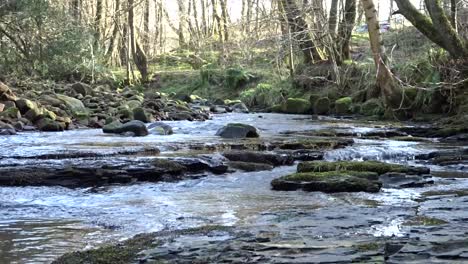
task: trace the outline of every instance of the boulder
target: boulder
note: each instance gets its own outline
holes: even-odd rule
[[[217,131],[216,135],[225,138],[258,138],[259,134],[256,128],[250,125],[243,124],[237,123],[230,123]]]
[[[241,103],[237,103],[231,106],[232,111],[236,113],[249,113],[249,109],[248,108],[244,103],[240,102]]]
[[[173,130],[172,127],[162,122],[156,122],[149,125],[148,128],[150,134],[163,135],[171,135],[173,134]]]
[[[368,116],[372,116],[376,115],[380,116],[384,115],[385,111],[385,109],[381,100],[377,99],[371,99],[361,104],[360,113],[360,114]]]
[[[0,112],[2,112],[4,110],[5,106],[5,104],[0,103]]]
[[[286,102],[283,105],[283,109],[282,109],[284,113],[293,114],[307,114],[311,112],[311,105],[309,101],[301,98],[288,98]]]
[[[135,137],[136,136],[147,136],[149,133],[147,128],[143,122],[136,120],[134,120],[127,123],[123,124],[118,121],[113,122],[103,127],[103,132],[106,133],[119,134],[123,134],[129,132],[133,133]]]
[[[330,111],[330,99],[327,98],[327,97],[323,97],[316,100],[316,101],[313,107],[314,107],[314,113],[318,115],[325,115],[329,113]]]
[[[339,115],[341,115],[350,114],[351,112],[352,98],[350,97],[344,97],[335,101],[335,113]]]
[[[16,103],[13,101],[0,101],[0,103],[4,105],[4,110],[6,110],[13,107],[17,107]]]
[[[210,110],[211,112],[219,114],[227,113],[226,107],[221,105],[215,105],[210,108]]]
[[[56,97],[63,102],[70,112],[75,116],[83,116],[88,114],[88,110],[80,100],[68,96],[57,94]]]
[[[25,114],[30,110],[34,108],[37,108],[37,104],[34,102],[33,102],[30,100],[22,98],[21,98],[16,101],[16,104],[18,108],[22,114]]]
[[[93,90],[92,89],[89,85],[79,82],[75,83],[70,87],[78,94],[80,94],[83,96],[91,95],[93,94]]]
[[[130,110],[134,110],[133,109],[141,107],[142,103],[138,100],[131,100],[125,103],[127,104],[125,104]]]
[[[55,120],[56,118],[56,114],[51,111],[48,110],[41,107],[39,107],[36,105],[34,105],[34,107],[30,109],[30,110],[26,112],[25,117],[26,118],[30,121],[33,122],[35,122],[40,119],[45,117],[46,118],[50,118],[48,119]]]
[[[14,129],[0,129],[0,136],[16,135],[16,130]]]
[[[179,121],[186,120],[193,121],[194,119],[191,113],[187,111],[183,111],[181,112],[170,112],[168,116],[168,118],[175,121]]]
[[[16,101],[17,98],[7,85],[0,81],[0,100],[5,101]]]
[[[48,118],[41,118],[40,120],[36,122],[36,125],[37,127],[40,131],[53,132],[63,131],[65,128],[65,124],[61,123],[58,122]]]
[[[330,193],[343,192],[369,192],[374,193],[379,191],[382,185],[378,180],[378,174],[373,172],[340,171],[331,171],[329,172],[319,172],[297,173],[281,177],[272,181],[271,184],[273,190],[286,191],[292,191],[300,189],[305,191]]]
[[[10,108],[9,108],[1,112],[0,113],[0,118],[17,119],[21,118],[21,114],[18,108],[14,107]]]
[[[140,107],[138,107],[133,109],[133,119],[140,121],[144,123],[148,123],[151,122],[151,118],[147,112],[142,108]]]

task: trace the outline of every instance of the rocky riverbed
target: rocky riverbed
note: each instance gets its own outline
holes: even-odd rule
[[[48,263],[56,259],[56,263],[82,263],[86,260],[91,262],[120,263],[159,262],[178,263],[260,262],[301,263],[331,262],[392,263],[463,263],[468,261],[468,248],[466,216],[468,191],[466,141],[428,138],[417,129],[408,129],[408,124],[398,124],[330,119],[313,119],[309,116],[270,114],[220,114],[207,121],[169,121],[164,123],[172,127],[173,135],[151,134],[145,137],[129,137],[104,133],[96,128],[55,133],[29,132],[3,137],[0,143],[0,226],[0,260],[9,263]],[[295,173],[316,173],[314,168],[332,167],[334,172],[364,170],[366,177],[378,182],[381,189],[370,192],[332,192],[272,191],[272,182]],[[256,126],[259,137],[236,139],[216,136],[217,132],[228,123],[242,123]],[[405,166],[382,170],[381,166],[363,169],[354,165],[329,162],[372,160]],[[63,253],[99,248],[65,255],[58,259]],[[144,234],[126,241],[136,234]],[[405,172],[401,168],[413,168]]]

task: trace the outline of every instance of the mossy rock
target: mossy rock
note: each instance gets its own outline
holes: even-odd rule
[[[350,114],[351,112],[352,98],[350,97],[344,97],[335,101],[335,113],[339,115]]]
[[[73,116],[78,117],[76,116],[88,115],[88,110],[81,101],[75,98],[70,97],[63,95],[57,94],[56,97],[63,102],[69,111]]]
[[[4,118],[15,119],[21,118],[21,114],[18,108],[14,107],[12,107],[7,109],[2,112],[0,112],[0,118]]]
[[[126,105],[122,106],[121,105],[118,109],[118,115],[122,118],[133,119],[133,111]]]
[[[307,114],[311,112],[311,106],[310,102],[304,99],[300,98],[288,98],[286,102],[284,103],[282,107],[282,111],[285,113],[292,114]]]
[[[316,101],[322,97],[318,94],[311,94],[309,97],[309,101],[312,107],[313,106],[314,106]]]
[[[16,104],[21,113],[24,114],[30,110],[38,107],[36,103],[32,101],[27,99],[21,98],[16,101]]]
[[[446,221],[441,219],[424,216],[416,216],[412,218],[403,223],[403,225],[412,226],[437,226],[449,223]]]
[[[376,161],[339,161],[335,162],[317,161],[313,161],[309,162],[303,162],[298,165],[297,171],[301,173],[306,172],[317,172],[340,171],[351,171],[374,172],[380,174],[378,175],[384,174],[389,172],[393,172],[411,174],[427,174],[431,171],[427,168],[423,167],[418,167],[408,166],[396,164],[392,164]]]
[[[278,104],[279,105],[275,105],[270,108],[270,111],[274,113],[281,113],[283,108],[282,109],[282,105]]]
[[[330,193],[343,192],[378,192],[382,185],[378,180],[378,174],[374,172],[344,171],[329,171],[327,172],[317,172],[297,173],[281,177],[272,181],[271,184],[273,190],[288,191],[292,191],[301,189],[305,191]]]
[[[133,109],[133,114],[132,112],[133,118],[133,119],[138,120],[142,122],[147,123],[151,122],[151,118],[147,112],[142,108],[140,107],[136,107],[138,108]]]
[[[41,131],[52,132],[57,132],[62,131],[65,129],[65,125],[64,123],[60,123],[48,118],[43,118],[36,122],[36,124],[37,128]]]
[[[83,263],[122,264],[132,263],[136,259],[139,252],[145,249],[156,246],[161,242],[157,242],[156,237],[152,234],[142,234],[126,241],[122,244],[113,245],[109,245],[95,249],[85,251],[68,253],[60,257],[52,263],[57,264],[79,264]]]
[[[356,92],[354,92],[351,96],[353,104],[354,103],[361,103],[365,101],[367,96],[367,90],[365,89],[363,89]]]
[[[360,114],[367,116],[383,116],[385,113],[385,109],[381,100],[377,99],[372,99],[365,102],[361,105]]]
[[[127,102],[126,103],[125,105],[131,110],[135,109],[136,108],[141,107],[141,102],[138,100],[131,100]]]
[[[326,97],[321,97],[323,98],[319,98],[315,103],[313,107],[314,109],[314,113],[320,115],[324,115],[329,114],[330,110],[330,103],[331,105],[330,99]]]

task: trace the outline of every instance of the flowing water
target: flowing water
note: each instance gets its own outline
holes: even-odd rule
[[[57,187],[0,187],[0,263],[47,263],[63,253],[93,247],[104,242],[123,240],[136,234],[164,230],[180,229],[215,224],[249,228],[286,230],[291,240],[302,236],[306,243],[317,243],[313,238],[328,239],[328,243],[359,239],[364,237],[407,236],[407,231],[401,225],[406,216],[414,215],[419,195],[427,190],[468,189],[468,181],[460,178],[456,183],[446,179],[438,178],[434,186],[415,189],[385,189],[377,194],[333,194],[294,192],[276,192],[270,190],[270,180],[294,172],[296,166],[276,168],[272,171],[254,172],[238,172],[221,175],[208,175],[202,178],[187,180],[176,183],[145,183],[81,189],[69,189]],[[142,138],[129,138],[102,134],[100,130],[81,130],[58,133],[27,133],[0,139],[0,166],[33,163],[62,163],[68,160],[35,160],[34,156],[63,153],[112,153],[129,149],[160,148],[163,155],[178,155],[190,143],[215,144],[221,140],[214,136],[217,129],[230,122],[239,122],[251,124],[259,128],[264,140],[287,138],[286,131],[304,131],[328,128],[361,133],[381,129],[373,124],[363,124],[328,119],[324,120],[313,120],[305,116],[269,114],[228,114],[215,116],[213,120],[202,122],[168,122],[174,129],[175,134],[170,136],[150,136]],[[347,148],[329,151],[324,157],[328,160],[382,160],[390,162],[415,164],[413,156],[442,147],[438,144],[396,141],[355,139],[356,144]]]

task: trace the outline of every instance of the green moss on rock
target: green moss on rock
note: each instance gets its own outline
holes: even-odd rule
[[[325,115],[329,113],[330,111],[330,103],[331,105],[330,99],[327,98],[327,97],[324,97],[317,99],[313,107],[314,109],[314,113],[320,115]]]
[[[403,223],[404,225],[411,226],[435,226],[442,225],[447,223],[447,221],[440,219],[431,217],[423,216],[416,216],[412,218]]]
[[[350,97],[344,97],[335,101],[335,110],[336,114],[342,115],[343,114],[347,114],[351,113],[352,98]]]
[[[298,98],[288,98],[286,102],[284,103],[282,107],[282,111],[285,113],[292,114],[307,114],[311,112],[311,106],[310,102],[304,99]]]
[[[429,169],[423,167],[403,166],[405,165],[391,164],[382,162],[374,161],[339,161],[335,162],[317,161],[313,161],[311,162],[304,162],[299,164],[297,171],[301,173],[302,172],[317,172],[340,171],[362,171],[375,172],[379,174],[384,174],[390,172],[404,173],[413,174],[425,174],[429,173]]]
[[[345,171],[329,171],[327,172],[317,172],[297,173],[281,177],[272,181],[271,185],[274,190],[291,191],[300,189],[313,192],[318,191],[327,193],[344,192],[378,192],[382,185],[378,180],[378,174],[373,172]]]
[[[368,116],[376,116],[374,115],[380,116],[384,115],[385,111],[385,109],[382,103],[379,99],[372,99],[365,102],[361,105],[360,114]]]

